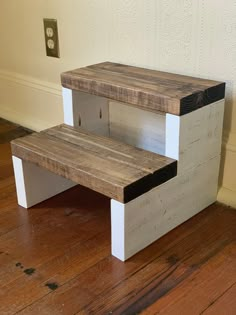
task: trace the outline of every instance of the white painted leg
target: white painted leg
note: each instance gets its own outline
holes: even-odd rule
[[[71,89],[63,88],[62,89],[63,103],[64,119],[64,123],[68,125],[73,126],[75,125],[74,120],[73,106],[72,91]]]
[[[111,202],[111,239],[112,251],[112,255],[118,258],[123,261],[127,260],[126,256],[125,243],[125,205],[119,202],[112,199]]]
[[[47,199],[68,189],[76,185],[76,184],[71,181],[59,176],[54,174],[31,163],[22,160],[14,156],[12,156],[15,178],[17,194],[18,204],[25,208],[28,208]]]
[[[111,202],[112,249],[112,255],[123,261],[132,256],[174,228],[190,218],[211,204],[216,200],[220,156],[207,161],[203,164],[193,168],[185,173],[175,177],[162,185],[157,187],[126,204],[113,200]]]
[[[166,115],[166,151],[165,155],[178,160],[178,174],[184,173],[185,171],[194,167],[220,154],[221,150],[224,107],[224,99],[206,106],[183,116],[177,116],[169,114]]]

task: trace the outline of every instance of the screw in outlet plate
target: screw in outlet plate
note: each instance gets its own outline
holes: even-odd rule
[[[59,50],[59,42],[58,33],[57,20],[55,19],[46,19],[46,18],[42,21],[44,21],[44,32],[45,38],[46,52],[47,56],[59,58],[60,57]]]

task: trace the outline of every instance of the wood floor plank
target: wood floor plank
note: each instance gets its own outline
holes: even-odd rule
[[[23,311],[22,314],[29,314],[42,312],[45,308],[52,313],[73,314],[80,311],[89,314],[107,314],[110,312],[120,314],[125,314],[125,310],[129,308],[129,304],[137,303],[141,298],[143,293],[148,285],[157,282],[162,284],[160,290],[163,294],[167,292],[162,287],[170,286],[169,290],[180,282],[183,278],[187,277],[215,253],[219,251],[230,242],[232,235],[232,226],[223,228],[221,224],[225,238],[222,238],[222,233],[215,229],[214,225],[221,225],[216,216],[209,232],[209,224],[199,226],[195,231],[195,235],[201,236],[193,239],[188,236],[178,242],[172,242],[166,246],[161,246],[155,243],[146,249],[140,254],[138,254],[124,264],[111,257],[108,257],[60,288],[52,294],[42,299]],[[140,305],[138,310],[134,309],[126,314],[134,314],[142,309]],[[169,276],[167,283],[162,281]],[[139,294],[141,285],[144,291]],[[209,238],[203,242],[207,234]],[[75,296],[79,296],[80,299],[75,300]],[[161,295],[158,291],[157,296]],[[149,303],[153,301],[146,300]],[[61,305],[64,304],[65,308]]]
[[[157,314],[170,315],[192,315],[209,314],[211,307],[214,303],[221,295],[235,284],[236,280],[236,242],[235,242],[225,247],[224,249],[204,264],[198,271],[193,274],[185,281],[176,287],[168,294],[145,310],[142,314],[145,315]],[[210,314],[218,315],[219,314],[223,314],[224,307],[217,309],[212,309]],[[234,304],[234,315],[236,309]],[[231,313],[224,313],[228,315]]]
[[[222,295],[210,303],[210,304],[206,309],[201,312],[201,314],[208,315],[218,315],[220,310],[221,315],[235,315],[236,311],[236,307],[235,303],[236,299],[236,283],[234,283],[231,287],[226,290]],[[227,268],[228,270],[228,265]]]
[[[6,133],[7,132],[11,130],[13,130],[17,128],[17,125],[14,124],[8,121],[1,118],[0,119],[0,134]]]
[[[97,290],[99,293],[99,285],[102,290],[107,278],[110,286],[115,281],[122,281],[122,278],[127,276],[135,268],[140,268],[148,263],[153,257],[153,253],[166,247],[173,245],[180,237],[179,232],[175,233],[174,232],[170,235],[168,239],[163,239],[161,243],[155,244],[146,251],[145,255],[141,255],[137,256],[137,261],[131,262],[125,264],[110,256],[100,262],[96,266],[95,271],[87,273],[87,271],[82,275],[82,279],[84,279],[85,283],[92,281],[96,283]],[[57,314],[56,305],[52,305],[46,306],[44,311],[44,304],[36,303],[36,307],[34,310],[33,304],[30,308],[26,308],[21,314],[30,314],[31,312],[38,312],[41,314],[47,314],[48,311],[51,314]],[[83,303],[83,289],[81,294],[78,295],[78,293],[75,289],[75,294],[72,294],[71,299],[67,302],[62,303],[58,301],[59,305],[57,307],[62,306],[64,309],[65,314],[73,314],[70,308],[74,306],[73,299],[76,299],[76,303]],[[194,226],[197,228],[204,222],[206,223],[210,217],[206,216],[203,217],[199,216],[195,218]],[[186,226],[182,226],[183,230],[182,229],[181,238],[187,235],[191,232],[191,228]],[[70,288],[74,291],[70,283],[65,286],[60,287],[57,291],[62,290]],[[93,296],[87,293],[86,301]],[[103,244],[99,243],[97,245],[103,248]],[[104,271],[106,275],[106,279],[102,278],[104,277],[103,273]],[[78,281],[71,281],[74,282],[78,285]],[[83,283],[79,282],[79,285],[83,285]],[[90,253],[87,254],[90,256]],[[57,304],[57,301],[54,302]],[[32,306],[33,310],[31,310]]]
[[[73,194],[70,192],[62,198],[67,200],[68,207],[63,207],[64,203],[59,200],[61,196],[57,196],[58,202],[58,209],[47,207],[50,203],[55,205],[51,199],[44,211],[43,204],[39,208],[33,207],[32,212],[38,211],[39,217],[31,216],[25,224],[14,230],[0,237],[0,247],[2,254],[0,257],[0,262],[1,266],[0,271],[0,314],[8,311],[13,314],[31,303],[52,291],[44,285],[48,282],[57,283],[59,286],[73,277],[100,259],[110,254],[109,201],[102,196],[98,195],[96,209],[91,209],[91,202],[89,207],[87,202],[82,202],[80,208],[72,207],[71,197],[75,201],[77,197],[86,196],[86,191],[82,188],[78,193],[78,188],[73,188]],[[24,273],[24,269],[31,269],[35,270],[34,274],[30,277]],[[17,297],[17,304],[12,303],[12,297]],[[102,248],[96,247],[99,241],[103,242]],[[19,262],[23,266],[23,270],[15,265]],[[25,289],[21,288],[23,282],[27,286]],[[104,221],[104,212],[108,214]],[[27,300],[24,298],[27,294]]]
[[[65,249],[64,253],[45,262],[39,265],[35,266],[34,271],[32,275],[28,275],[24,273],[24,270],[19,267],[14,266],[12,269],[17,270],[17,275],[15,279],[8,282],[8,284],[0,288],[0,297],[3,301],[0,306],[0,312],[3,313],[9,312],[12,314],[21,310],[43,297],[48,295],[54,290],[58,290],[63,284],[81,273],[86,272],[86,269],[90,267],[110,254],[110,243],[106,233],[101,233],[92,238],[73,245],[69,249]],[[97,242],[103,245],[101,249],[97,246]],[[17,305],[15,302],[14,296],[17,298]]]
[[[10,141],[15,139],[21,137],[25,136],[31,133],[31,132],[21,127],[17,127],[17,128],[10,130],[6,131],[5,133],[1,133],[0,144],[4,144],[10,142]]]
[[[130,277],[117,286],[115,286],[105,294],[84,308],[82,312],[98,314],[104,314],[110,311],[114,314],[134,314],[138,313],[156,300],[166,294],[176,286],[187,278],[204,264],[206,261],[219,252],[228,244],[233,240],[233,229],[236,223],[235,219],[231,227],[225,226],[224,234],[224,238],[215,231],[214,224],[217,226],[217,221],[212,222],[212,229],[207,226],[203,227],[198,231],[195,231],[200,235],[189,243],[189,237],[176,244],[174,249],[168,251],[162,256],[152,262],[140,272]],[[108,301],[105,305],[101,303],[101,299]],[[138,283],[142,283],[142,290],[137,285]],[[201,243],[207,234],[208,239]]]
[[[0,201],[2,204],[3,209],[5,209],[4,207],[5,205],[9,205],[8,202],[14,201],[14,202],[16,201],[16,197],[15,192],[16,194],[15,181],[13,175],[10,176],[0,180]]]
[[[96,211],[92,211],[90,207],[85,207],[82,202],[80,207],[71,207],[68,201],[68,207],[63,208],[58,202],[58,209],[49,206],[50,202],[40,204],[29,211],[20,207],[18,211],[18,219],[23,221],[14,230],[1,236],[0,239],[0,247],[3,252],[12,253],[15,260],[21,260],[27,258],[27,264],[40,264],[46,259],[50,259],[54,256],[64,251],[68,244],[72,245],[84,239],[90,238],[103,230],[104,226],[100,225],[96,230],[95,228],[103,216],[104,225],[109,224],[109,203],[100,196],[96,200],[96,196],[94,196],[97,203]],[[63,196],[58,196],[58,201],[62,198],[68,199],[72,197],[75,201],[77,196],[86,196],[86,191],[82,189],[78,192],[78,188],[72,188],[74,189]],[[108,215],[104,217],[105,212]],[[56,201],[52,199],[51,202]]]
[[[13,175],[13,170],[11,158],[11,149],[9,143],[5,143],[7,144],[0,144],[0,182],[4,179],[9,177],[9,176]]]

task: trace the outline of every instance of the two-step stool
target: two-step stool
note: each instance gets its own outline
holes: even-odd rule
[[[216,200],[220,159],[224,105],[225,83],[106,62],[67,72],[62,74],[64,113],[64,124],[12,141],[12,151],[18,201],[19,205],[28,208],[77,184],[86,186],[111,198],[112,254],[124,261],[200,211]]]

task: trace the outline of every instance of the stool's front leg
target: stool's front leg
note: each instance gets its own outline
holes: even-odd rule
[[[17,157],[13,156],[13,165],[16,185],[18,204],[24,208],[28,208],[47,199],[64,191],[76,185],[75,183],[62,177],[55,174],[37,166],[37,165],[31,163],[23,160]]]
[[[133,200],[125,204],[119,202],[111,199],[111,216],[112,238],[112,255],[123,261],[126,260],[165,234],[211,204],[216,200],[220,156],[217,156],[177,176]]]

